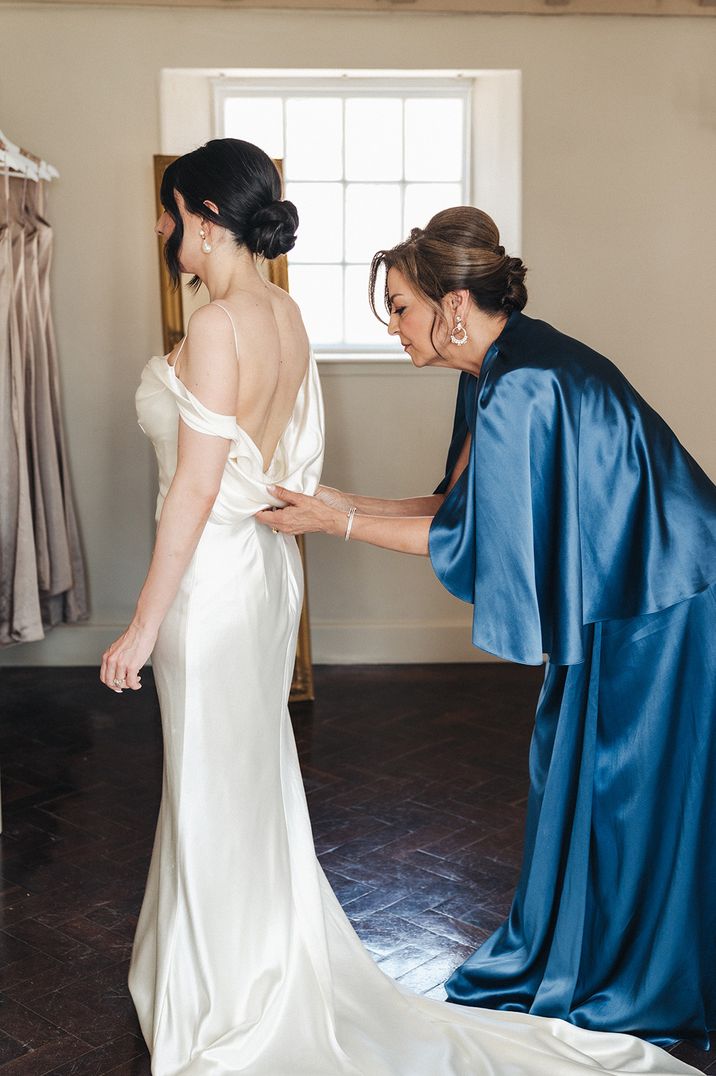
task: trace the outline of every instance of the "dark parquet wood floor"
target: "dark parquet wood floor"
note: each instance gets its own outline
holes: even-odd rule
[[[507,911],[519,865],[527,783],[527,750],[541,671],[504,665],[323,667],[316,669],[318,702],[294,707],[293,714],[318,850],[325,870],[362,939],[386,971],[418,991],[444,997],[441,985],[448,973],[494,929]],[[126,986],[127,965],[148,863],[160,789],[161,745],[157,706],[149,671],[141,694],[113,695],[98,683],[96,669],[17,669],[0,669],[4,817],[0,946],[0,1072],[5,1076],[147,1076],[150,1067]],[[705,1055],[682,1043],[678,1054],[705,1072],[716,1073],[716,1051]]]

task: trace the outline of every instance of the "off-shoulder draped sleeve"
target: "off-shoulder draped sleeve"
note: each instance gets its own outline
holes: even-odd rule
[[[175,377],[171,377],[174,390],[174,397],[180,418],[188,427],[197,432],[212,436],[222,437],[234,442],[236,435],[236,421],[234,416],[217,413],[208,408]]]
[[[156,510],[157,520],[177,466],[177,444],[179,419],[196,432],[210,436],[224,438],[229,442],[227,458],[219,490],[210,515],[210,522],[232,525],[254,515],[262,508],[282,503],[268,494],[267,485],[272,483],[308,494],[314,494],[319,484],[324,450],[324,419],[321,389],[315,356],[311,352],[305,375],[297,396],[292,414],[283,432],[267,469],[258,446],[232,415],[221,414],[211,410],[179,380],[163,356],[154,356],[145,367],[136,395],[138,422],[154,443],[159,467],[159,491]]]
[[[668,427],[609,360],[545,324],[515,312],[486,358],[479,379],[462,373],[445,478],[435,492],[444,492],[468,430],[473,434],[468,464],[436,515],[430,531],[429,552],[436,575],[453,594],[474,605],[473,644],[491,653],[524,664],[540,664],[545,652],[556,665],[583,662],[585,625],[659,611],[691,596],[716,581],[716,488]]]

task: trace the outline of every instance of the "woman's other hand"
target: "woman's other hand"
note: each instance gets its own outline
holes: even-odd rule
[[[116,693],[120,693],[126,688],[137,691],[141,689],[141,677],[139,671],[150,657],[156,641],[156,631],[143,629],[134,624],[130,624],[123,634],[109,646],[103,655],[100,675],[100,679],[105,685]]]
[[[275,531],[292,535],[316,532],[322,532],[335,535],[341,534],[345,531],[348,509],[342,510],[332,506],[317,496],[309,496],[277,486],[268,486],[268,492],[274,497],[286,503],[283,508],[269,508],[258,512],[255,518]]]
[[[348,513],[355,505],[346,494],[335,488],[322,485],[319,485],[315,496],[329,506],[337,509],[342,512]]]

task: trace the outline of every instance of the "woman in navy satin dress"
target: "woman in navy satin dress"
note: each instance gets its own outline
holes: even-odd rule
[[[522,261],[505,255],[494,221],[472,206],[445,210],[395,248],[376,254],[372,274],[385,267],[389,332],[399,335],[415,366],[446,365],[462,371],[445,477],[432,496],[395,502],[349,495],[323,487],[316,499],[279,491],[287,506],[264,520],[289,533],[318,530],[430,557],[438,578],[453,594],[474,605],[473,643],[498,657],[535,666],[548,656],[529,758],[531,783],[522,874],[507,921],[447,980],[451,1002],[558,1017],[589,1029],[630,1032],[662,1045],[689,1038],[705,1048],[716,1018],[716,488],[667,426],[608,359],[522,312],[527,299]]]

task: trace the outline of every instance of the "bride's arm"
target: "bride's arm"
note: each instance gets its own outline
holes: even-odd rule
[[[111,690],[120,691],[124,686],[136,690],[141,686],[138,673],[152,652],[160,625],[175,597],[182,578],[193,556],[217,495],[230,444],[229,440],[195,432],[180,422],[178,467],[163,504],[149,569],[128,628],[103,654],[100,678]],[[115,679],[126,682],[117,685]]]
[[[179,438],[179,458],[176,472],[163,504],[148,574],[140,592],[132,622],[140,629],[155,636],[176,595],[182,578],[193,556],[216,499],[231,442],[226,439],[195,432],[181,422]]]
[[[138,674],[153,650],[159,628],[178,591],[181,580],[193,556],[219,490],[231,442],[225,438],[195,431],[181,419],[178,430],[177,467],[162,507],[151,563],[129,626],[103,653],[100,680],[113,690],[120,692],[123,686],[137,691],[141,686]],[[230,414],[235,410],[238,376],[231,328],[216,316],[210,323],[213,312],[199,320],[202,309],[192,316],[183,355],[182,380],[206,405],[221,414]]]

